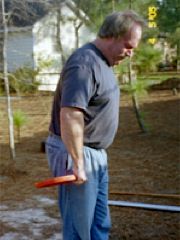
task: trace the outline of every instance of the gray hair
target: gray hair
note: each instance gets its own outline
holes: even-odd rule
[[[144,27],[146,24],[143,18],[142,18],[135,12],[131,10],[126,10],[128,11],[120,12],[114,12],[106,17],[104,21],[99,30],[98,35],[101,38],[109,38],[113,37],[115,38],[119,38],[121,37],[131,29],[134,24],[137,24],[141,26],[142,27]]]

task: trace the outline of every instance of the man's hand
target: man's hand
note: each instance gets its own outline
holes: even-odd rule
[[[75,182],[75,184],[82,184],[87,181],[87,179],[85,171],[83,167],[82,168],[74,167],[73,170],[73,172],[77,179]]]

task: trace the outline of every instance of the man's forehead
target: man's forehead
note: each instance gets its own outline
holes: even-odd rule
[[[128,38],[132,36],[134,37],[135,36],[141,36],[142,32],[142,27],[140,25],[134,24],[124,36],[124,38]]]
[[[133,27],[125,34],[123,38],[126,40],[132,39],[137,38],[135,39],[140,39],[142,34],[142,30],[141,26],[137,25],[133,25],[135,26]]]
[[[126,35],[125,33],[124,40],[125,42],[127,47],[132,48],[136,47],[137,43],[138,42],[140,41],[142,33],[142,29],[141,26],[137,25],[136,25],[130,29],[127,33]]]

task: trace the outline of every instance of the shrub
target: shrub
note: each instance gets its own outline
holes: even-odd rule
[[[33,93],[37,91],[38,87],[40,84],[36,79],[36,77],[38,73],[39,72],[28,67],[24,67],[22,68],[17,69],[14,73],[10,74],[9,75],[9,80],[10,92],[23,93]]]
[[[148,44],[141,44],[135,51],[135,53],[133,57],[134,66],[138,73],[145,73],[155,71],[157,70],[157,65],[161,60],[162,56],[162,52],[158,49],[157,49],[152,46]]]
[[[26,124],[27,122],[27,118],[25,114],[20,110],[18,110],[13,113],[13,118],[14,124],[16,128],[17,132],[17,137],[19,143],[20,141],[20,135],[22,126]]]

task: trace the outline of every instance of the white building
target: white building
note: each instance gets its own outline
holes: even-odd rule
[[[65,3],[61,5],[60,13],[57,9],[50,12],[44,17],[39,20],[34,25],[30,27],[16,28],[10,28],[8,34],[7,52],[8,70],[9,72],[13,72],[17,69],[21,67],[26,66],[30,67],[34,69],[39,69],[39,73],[36,79],[42,83],[39,87],[39,90],[54,91],[63,65],[62,60],[62,55],[66,58],[70,55],[73,50],[77,47],[77,43],[80,46],[85,43],[91,41],[95,36],[88,28],[84,23],[88,19],[82,11],[78,11],[78,13],[72,9],[76,7],[71,3],[71,5]],[[62,19],[59,22],[58,19]],[[78,27],[79,25],[79,29],[77,32]],[[70,3],[68,0],[67,3]]]

